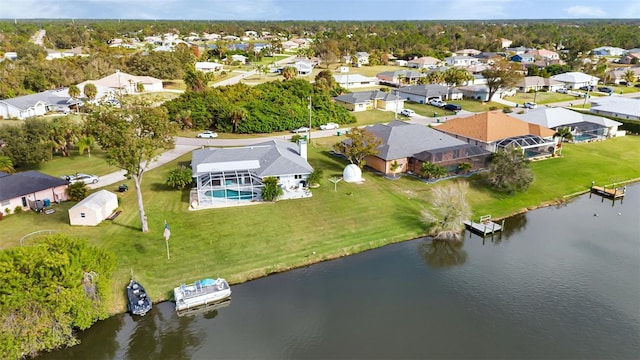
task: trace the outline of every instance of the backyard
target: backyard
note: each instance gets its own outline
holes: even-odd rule
[[[536,94],[535,92],[531,93],[530,92],[524,93],[518,92],[515,96],[509,97],[505,97],[504,100],[510,101],[521,105],[525,102],[533,102],[539,104],[543,104],[576,100],[580,99],[575,96],[554,92],[538,91]]]
[[[118,268],[113,286],[115,296],[110,309],[114,312],[125,311],[125,300],[122,289],[128,281],[131,271],[146,286],[154,300],[170,299],[172,288],[182,283],[209,276],[222,276],[235,283],[331,258],[343,256],[388,244],[422,236],[426,230],[420,220],[420,209],[429,206],[430,189],[442,183],[429,184],[408,176],[392,182],[377,174],[365,170],[363,184],[337,183],[337,192],[327,179],[341,175],[346,162],[329,154],[331,147],[340,137],[315,139],[309,149],[310,165],[324,170],[323,186],[313,190],[313,198],[250,206],[194,211],[188,211],[188,191],[171,190],[165,184],[167,173],[179,164],[189,164],[190,154],[145,174],[142,188],[151,232],[140,232],[135,192],[118,193],[122,214],[113,221],[106,221],[95,227],[70,227],[66,210],[74,204],[68,202],[57,205],[55,213],[47,215],[30,212],[6,216],[2,222],[1,248],[19,245],[20,237],[37,230],[55,230],[88,239],[92,243],[113,251],[118,259]],[[564,157],[532,163],[536,178],[528,192],[509,196],[493,192],[484,186],[479,177],[472,177],[468,198],[476,216],[490,214],[497,218],[545,203],[562,200],[565,195],[586,191],[591,182],[605,184],[640,178],[640,138],[631,136],[593,143],[563,146]],[[72,158],[43,166],[41,170],[56,176],[75,167],[63,163],[79,160]],[[169,243],[172,258],[168,261],[162,233],[165,219],[170,224],[172,236]],[[127,179],[128,188],[133,189],[133,182]],[[111,185],[108,189],[115,192],[117,185]]]

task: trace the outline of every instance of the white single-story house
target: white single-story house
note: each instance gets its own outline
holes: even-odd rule
[[[480,62],[477,58],[469,56],[451,56],[453,57],[448,57],[444,59],[445,63],[451,66],[468,66],[477,64]]]
[[[231,54],[231,61],[234,62],[238,62],[241,64],[246,64],[246,63],[248,59],[246,56],[237,54],[233,54],[232,56]]]
[[[568,72],[549,77],[552,79],[564,83],[567,89],[578,89],[584,86],[596,86],[600,78],[593,76],[580,72]]]
[[[137,93],[138,82],[142,84],[145,92],[154,92],[163,90],[163,85],[162,80],[147,76],[136,76],[117,71],[115,73],[97,80],[88,80],[77,85],[84,95],[84,86],[89,83],[95,84],[99,94],[96,97],[98,100],[107,95],[119,92],[130,94]]]
[[[398,88],[399,95],[410,101],[422,104],[427,102],[432,99],[437,99],[445,101],[452,100],[458,100],[463,98],[463,93],[459,90],[455,88],[449,88],[448,86],[436,84],[426,84],[424,85],[412,85]]]
[[[219,71],[223,70],[223,64],[222,64],[215,62],[211,62],[208,61],[204,62],[196,62],[195,65],[195,70],[204,72],[205,73]]]
[[[600,116],[586,114],[560,107],[540,107],[523,113],[513,113],[512,116],[532,124],[536,124],[556,131],[561,128],[569,128],[574,138],[574,142],[583,142],[603,139],[612,137],[619,136],[618,128],[622,123]]]
[[[346,89],[374,86],[378,84],[378,79],[375,77],[367,77],[360,74],[347,74],[340,75],[333,75],[335,80],[337,84]]]
[[[35,201],[42,201],[57,202],[69,200],[66,192],[69,182],[65,180],[51,176],[35,171],[28,171],[13,174],[9,174],[4,172],[0,172],[0,211],[4,214],[13,213],[16,208],[21,208],[22,210],[35,209]]]
[[[442,63],[442,60],[435,58],[427,56],[423,57],[421,57],[410,60],[406,63],[406,66],[413,68],[422,69],[431,69],[435,67],[436,67]]]
[[[566,85],[564,83],[550,78],[545,78],[538,76],[526,76],[516,85],[518,93],[519,92],[539,91],[543,90],[553,92],[560,88],[564,87]]]
[[[96,226],[111,215],[118,207],[118,202],[117,195],[106,190],[101,190],[91,194],[79,202],[68,210],[70,222],[70,225],[91,226]]]
[[[483,101],[489,101],[489,89],[486,85],[478,84],[479,85],[461,86],[456,88],[463,94],[463,98],[465,98]],[[506,96],[514,96],[517,90],[513,89],[499,89],[494,93],[494,98],[502,98]]]
[[[66,113],[70,112],[71,108],[79,101],[68,96],[68,88],[60,88],[62,89],[48,90],[40,93],[0,100],[0,118],[14,118],[22,120],[34,116],[39,116],[51,111]]]
[[[204,148],[193,151],[191,164],[192,168],[194,187],[191,192],[191,209],[248,204],[262,199],[263,178],[274,177],[278,179],[278,183],[285,193],[280,199],[302,198],[311,196],[311,192],[306,189],[306,179],[313,169],[307,161],[307,142],[303,140],[296,144],[290,141],[273,140],[266,142],[244,147],[218,148]]]
[[[616,47],[607,46],[604,46],[593,49],[591,52],[593,55],[600,56],[619,56],[624,55],[627,51],[624,49]]]
[[[308,60],[302,60],[294,63],[293,65],[297,70],[299,76],[306,76],[311,75],[312,72],[314,68],[314,65],[312,61]]]
[[[398,70],[394,71],[387,71],[379,73],[376,76],[381,84],[385,84],[393,86],[398,86],[401,84],[413,84],[417,83],[418,79],[425,77],[426,75],[418,71],[408,70]]]
[[[395,91],[387,93],[379,90],[375,90],[371,91],[366,91],[354,92],[341,95],[334,98],[335,102],[344,106],[349,110],[354,112],[375,109],[398,112],[404,109],[404,103],[406,99],[404,96]]]
[[[640,99],[636,99],[617,96],[609,96],[605,97],[590,97],[591,106],[590,111],[595,114],[606,116],[610,116],[622,119],[636,120],[640,120]]]

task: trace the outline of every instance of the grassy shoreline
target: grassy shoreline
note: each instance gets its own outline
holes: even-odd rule
[[[393,181],[366,171],[364,184],[338,183],[336,192],[328,179],[341,173],[346,162],[330,155],[330,147],[338,138],[317,138],[309,149],[309,160],[312,166],[324,169],[325,174],[320,188],[313,189],[313,198],[283,201],[271,204],[193,211],[188,211],[188,193],[168,189],[164,183],[167,173],[178,164],[190,161],[190,154],[145,174],[143,191],[151,232],[144,234],[140,232],[134,191],[120,193],[122,214],[112,222],[106,221],[96,227],[70,227],[66,210],[74,204],[59,204],[56,213],[49,215],[30,213],[8,216],[2,221],[3,235],[0,240],[0,248],[17,246],[22,236],[35,230],[50,229],[89,239],[91,243],[116,253],[118,265],[112,286],[114,298],[110,300],[110,313],[115,314],[126,311],[124,290],[132,269],[136,278],[143,283],[156,302],[170,299],[174,286],[206,277],[223,276],[232,283],[239,283],[276,273],[357,253],[387,245],[424,236],[425,229],[420,220],[420,209],[429,206],[430,189],[441,184],[428,184],[410,176]],[[640,137],[629,136],[596,143],[563,146],[564,157],[531,163],[537,178],[527,192],[509,196],[493,192],[484,185],[478,177],[471,177],[468,199],[474,211],[474,217],[487,214],[500,218],[565,201],[587,191],[592,180],[600,185],[640,180]],[[169,222],[172,232],[170,243],[171,259],[167,261],[165,244],[162,234],[164,219]],[[105,188],[114,192],[117,185]]]

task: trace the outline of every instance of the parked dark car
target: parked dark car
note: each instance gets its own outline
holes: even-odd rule
[[[580,87],[580,90],[589,91],[593,91],[595,88],[595,86],[591,85],[587,86],[584,86]]]
[[[462,110],[461,106],[456,104],[447,104],[443,106],[443,109],[451,111],[458,111]]]
[[[605,93],[613,93],[613,89],[608,87],[598,87],[598,91]]]

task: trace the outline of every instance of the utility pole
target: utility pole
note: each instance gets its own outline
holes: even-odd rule
[[[396,110],[394,116],[394,120],[397,120],[398,118],[398,107],[399,93],[397,89],[396,91],[396,96],[395,100],[396,104]]]

